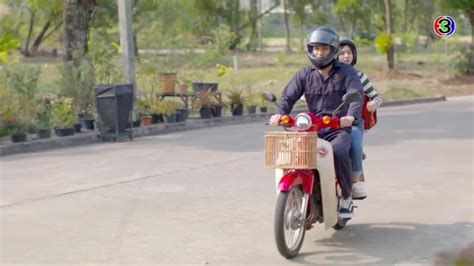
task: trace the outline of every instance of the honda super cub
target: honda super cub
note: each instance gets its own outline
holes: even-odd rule
[[[301,248],[304,239],[305,231],[311,229],[316,222],[324,223],[326,228],[342,229],[349,219],[338,218],[338,203],[340,192],[335,171],[332,147],[329,141],[318,138],[317,134],[318,130],[328,127],[335,128],[340,128],[340,118],[333,116],[320,117],[308,112],[298,114],[294,117],[282,116],[278,124],[284,127],[286,131],[270,132],[265,133],[265,166],[275,168],[278,197],[275,211],[274,226],[274,231],[277,248],[282,256],[289,258],[296,256]],[[343,103],[338,109],[344,105],[358,100],[359,93],[343,95]],[[265,92],[263,96],[267,101],[276,102],[276,98],[273,93]],[[290,127],[297,131],[289,131]]]

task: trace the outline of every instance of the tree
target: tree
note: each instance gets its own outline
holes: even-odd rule
[[[251,31],[247,45],[247,50],[252,50],[252,51],[256,50],[258,44],[257,41],[257,31],[258,13],[258,9],[257,0],[250,0],[250,10],[248,16],[251,28]]]
[[[386,18],[386,31],[388,35],[388,36],[392,37],[393,32],[392,19],[392,7],[391,0],[385,0]],[[394,49],[393,42],[390,42],[390,44],[389,48],[387,52],[387,60],[389,69],[392,70],[394,67]]]
[[[291,52],[291,43],[289,23],[287,3],[288,0],[282,0],[283,10],[283,17],[285,28],[285,35],[286,43],[285,50],[287,53]]]
[[[293,14],[294,22],[299,29],[300,31],[300,44],[303,49],[304,49],[304,36],[303,29],[305,25],[307,17],[309,16],[309,14],[306,10],[307,6],[314,2],[313,0],[288,0],[288,8]]]
[[[55,0],[54,2],[48,1],[49,3],[46,5],[42,5],[47,8],[43,14],[45,17],[43,24],[40,31],[36,36],[30,49],[33,54],[37,51],[42,42],[49,37],[54,33],[59,30],[63,23],[63,19],[61,14],[62,6],[62,0]]]
[[[366,1],[360,0],[340,0],[335,3],[334,10],[335,14],[339,17],[343,28],[345,32],[348,36],[353,37],[357,24],[358,25],[364,28],[369,28],[372,11]]]
[[[64,28],[64,55],[63,59],[65,62],[73,60],[73,52],[75,52],[79,55],[75,64],[79,64],[79,60],[87,51],[87,38],[89,27],[90,16],[96,5],[95,0],[88,0],[84,1],[78,0],[65,0],[63,8]]]
[[[5,0],[6,6],[9,10],[8,14],[1,19],[0,23],[2,26],[1,34],[12,34],[18,39],[22,40],[20,51],[24,56],[29,56],[35,53],[43,42],[45,40],[53,35],[61,27],[62,21],[61,11],[62,7],[62,0],[26,0],[19,3],[19,1]],[[27,27],[25,31],[24,25]]]
[[[465,16],[469,19],[471,27],[471,37],[470,52],[466,54],[469,58],[469,65],[467,70],[467,74],[474,74],[474,0],[441,0],[441,6],[449,10],[459,10],[463,12]]]

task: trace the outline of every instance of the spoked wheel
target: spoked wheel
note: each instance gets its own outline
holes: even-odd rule
[[[344,228],[349,220],[351,219],[349,218],[338,218],[338,219],[337,223],[332,227],[336,230],[340,230]]]
[[[277,248],[282,256],[289,258],[296,256],[301,248],[304,239],[305,229],[305,218],[301,212],[303,201],[303,193],[301,187],[293,187],[290,191],[280,192],[278,198],[275,213],[274,230]]]

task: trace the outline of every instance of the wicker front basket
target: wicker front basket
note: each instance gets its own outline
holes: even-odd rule
[[[265,154],[265,166],[267,167],[287,169],[316,169],[317,132],[267,132],[265,135],[265,142],[264,146]]]

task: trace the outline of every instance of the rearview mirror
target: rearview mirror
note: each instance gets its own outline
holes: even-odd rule
[[[264,99],[265,100],[269,102],[276,102],[277,98],[276,97],[273,93],[269,91],[266,91],[262,93],[262,95]]]
[[[347,104],[358,101],[360,96],[359,93],[355,92],[351,93],[347,93],[343,95],[342,100],[343,102]]]

